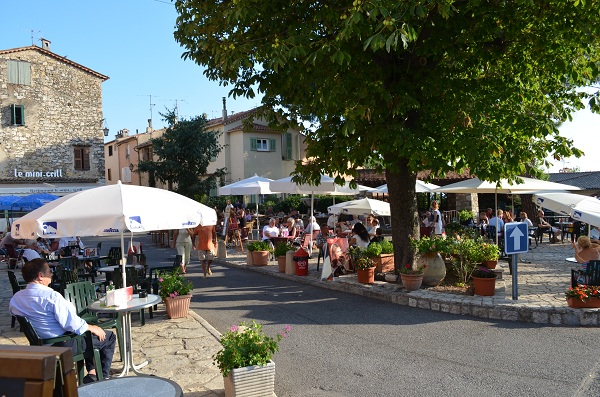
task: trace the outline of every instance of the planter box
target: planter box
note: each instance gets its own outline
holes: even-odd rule
[[[225,397],[272,397],[274,393],[275,365],[273,361],[270,361],[269,364],[262,366],[251,366],[233,369],[224,380]]]
[[[581,299],[573,298],[567,298],[567,303],[569,307],[574,308],[600,308],[600,298],[589,298],[584,301],[579,300]]]
[[[269,251],[253,251],[252,254],[252,258],[253,266],[265,266],[268,264],[269,258]]]
[[[379,273],[385,273],[394,271],[394,254],[382,254],[378,256],[371,258],[375,264],[376,268],[375,271]]]
[[[187,317],[189,310],[190,302],[193,295],[183,295],[172,298],[170,297],[165,298],[165,302],[166,310],[168,318],[172,319],[179,318],[183,318]]]

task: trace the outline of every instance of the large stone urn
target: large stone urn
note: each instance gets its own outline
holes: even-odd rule
[[[424,266],[423,271],[423,285],[428,286],[436,286],[440,284],[445,277],[446,273],[446,267],[444,261],[439,253],[428,253],[426,254],[421,254],[417,262],[417,267]]]

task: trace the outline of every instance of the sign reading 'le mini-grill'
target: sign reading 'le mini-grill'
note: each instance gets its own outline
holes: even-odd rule
[[[62,169],[58,169],[51,171],[38,171],[34,170],[28,171],[20,171],[14,168],[14,177],[19,178],[52,178],[63,177]]]

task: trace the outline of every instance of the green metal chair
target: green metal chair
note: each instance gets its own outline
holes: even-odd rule
[[[76,269],[71,269],[63,267],[63,265],[58,265],[55,270],[51,287],[63,295],[65,289],[68,284],[79,282],[79,278]]]
[[[66,285],[63,295],[67,301],[71,302],[75,307],[78,315],[89,324],[96,325],[103,329],[115,329],[118,342],[121,361],[123,361],[123,336],[121,320],[121,314],[117,314],[117,318],[100,318],[94,313],[90,312],[87,308],[89,304],[97,300],[96,285],[89,282],[79,282]]]
[[[127,287],[132,286],[133,288],[133,293],[138,293],[141,291],[147,291],[147,280],[141,280],[139,276],[138,272],[134,266],[125,266],[126,285]],[[123,283],[122,274],[119,268],[118,270],[112,272],[112,281],[116,289],[122,288],[124,287]],[[140,316],[141,326],[145,325],[145,314],[144,309],[140,309]],[[153,318],[153,311],[152,307],[148,307],[150,318]]]
[[[93,358],[94,366],[96,370],[96,376],[98,381],[103,380],[102,369],[99,350],[93,347],[91,333],[88,331],[81,335],[70,334],[52,338],[40,338],[32,325],[26,317],[20,316],[16,316],[23,331],[31,346],[36,346],[53,345],[57,343],[69,340],[75,340],[77,344],[77,354],[73,354],[73,359],[76,364],[78,375],[78,384],[82,386],[85,373],[84,371],[85,367],[84,363],[86,358]],[[85,338],[86,350],[83,349],[83,341]]]

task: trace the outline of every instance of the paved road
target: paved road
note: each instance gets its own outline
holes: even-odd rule
[[[281,396],[391,396],[412,395],[483,396],[600,396],[598,328],[558,328],[525,323],[487,320],[407,307],[336,291],[327,290],[221,265],[215,265],[213,276],[206,279],[195,278],[196,293],[192,305],[195,311],[221,332],[242,321],[254,319],[263,324],[269,334],[275,334],[286,324],[293,326],[289,336],[280,343],[281,351],[276,354],[276,395]]]

